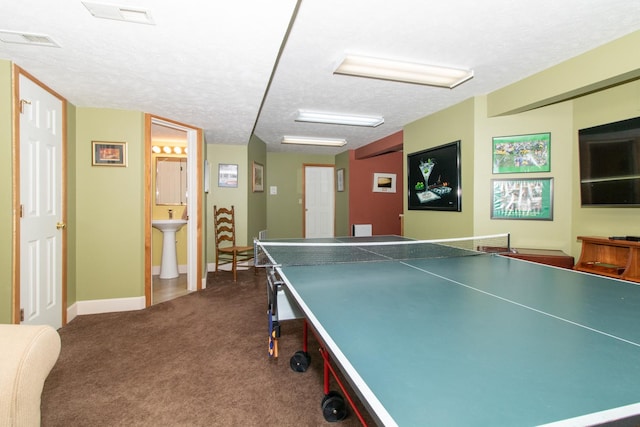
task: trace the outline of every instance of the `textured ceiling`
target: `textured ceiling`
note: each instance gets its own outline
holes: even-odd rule
[[[13,61],[77,106],[124,109],[147,112],[204,129],[206,143],[247,144],[252,132],[267,143],[267,151],[300,151],[332,154],[362,146],[398,131],[408,123],[476,95],[488,93],[610,41],[640,29],[640,1],[636,0],[449,0],[440,2],[421,0],[300,0],[177,1],[173,0],[106,0],[101,3],[148,9],[156,25],[146,25],[94,18],[79,0],[2,0],[0,7],[0,29],[49,35],[61,48],[0,43],[0,58]],[[336,75],[332,71],[345,52],[473,69],[476,76],[453,90]],[[297,123],[293,120],[298,109],[385,116],[385,123],[377,128]],[[348,145],[341,148],[317,148],[280,145],[283,135],[347,138]]]

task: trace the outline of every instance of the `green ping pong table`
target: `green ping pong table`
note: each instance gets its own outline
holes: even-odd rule
[[[429,256],[414,254],[389,255],[390,247],[369,245],[396,240],[391,236],[334,239],[364,245],[348,249],[367,253],[366,257],[347,255],[340,246],[324,245],[333,239],[300,240],[300,246],[269,246],[269,242],[256,242],[267,258],[270,295],[270,333],[276,339],[278,323],[274,287],[283,289],[321,342],[326,372],[338,368],[376,423],[387,426],[527,426],[640,425],[640,286],[631,283],[466,249],[473,256],[459,256],[454,252],[440,256],[432,254],[430,248],[443,246],[437,242],[409,245],[400,252],[424,251],[424,245]],[[329,390],[327,373],[322,408],[328,422],[342,419],[348,411],[340,394]],[[305,348],[291,358],[292,369],[304,362]],[[326,258],[329,262],[314,262],[314,258]],[[309,258],[300,262],[288,259],[299,257]]]

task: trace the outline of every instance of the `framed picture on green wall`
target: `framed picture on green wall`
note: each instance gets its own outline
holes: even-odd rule
[[[252,169],[252,192],[260,192],[264,191],[264,166],[261,164],[254,161]]]
[[[428,210],[461,211],[461,140],[450,143],[407,155],[408,193],[408,210]]]
[[[550,133],[540,133],[536,134],[496,137],[493,138],[493,174],[516,173],[550,172]]]
[[[340,192],[344,192],[345,190],[345,169],[343,168],[339,168],[341,169],[337,169],[337,176],[336,181],[337,191]]]
[[[237,188],[238,186],[238,164],[225,164],[219,163],[218,180],[218,187]]]
[[[92,141],[92,166],[114,166],[127,167],[127,142],[114,142]]]
[[[491,181],[492,191],[491,219],[497,219],[540,220],[553,220],[553,178],[538,178],[536,179],[495,179]]]

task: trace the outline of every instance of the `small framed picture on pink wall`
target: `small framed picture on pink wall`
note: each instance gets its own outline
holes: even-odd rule
[[[373,192],[396,193],[396,174],[384,173],[374,173],[373,188]]]

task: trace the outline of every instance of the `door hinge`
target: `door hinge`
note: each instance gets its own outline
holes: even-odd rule
[[[23,206],[21,203],[19,210],[19,217],[22,218],[23,218],[23,214],[24,208],[23,210]]]
[[[21,322],[24,321],[24,309],[20,309],[20,320]]]

